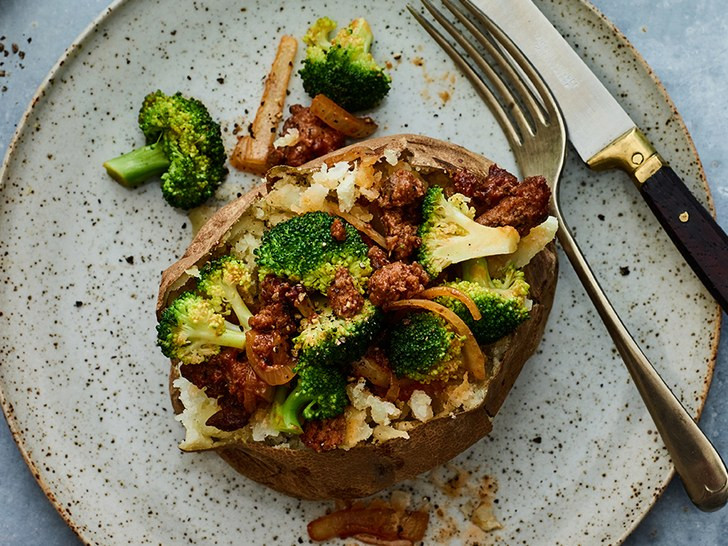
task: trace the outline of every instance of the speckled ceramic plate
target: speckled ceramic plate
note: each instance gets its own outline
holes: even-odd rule
[[[510,151],[494,120],[444,54],[434,47],[405,11],[403,2],[375,1],[365,3],[309,1],[304,6],[280,0],[195,2],[129,1],[117,3],[71,47],[39,91],[9,151],[3,170],[0,209],[0,380],[3,407],[22,452],[51,501],[85,542],[104,544],[186,543],[207,544],[293,544],[307,541],[305,524],[328,508],[326,504],[289,499],[239,477],[212,453],[183,455],[176,448],[183,430],[173,419],[167,395],[167,362],[154,346],[154,304],[160,272],[180,255],[191,236],[188,218],[164,204],[156,183],[130,192],[107,178],[101,162],[142,142],[134,120],[142,97],[152,89],[180,90],[203,99],[223,125],[229,149],[234,143],[233,128],[251,121],[279,33],[302,34],[315,17],[326,14],[342,22],[355,15],[366,15],[376,32],[376,57],[392,64],[393,91],[376,113],[381,133],[418,132],[454,141],[515,169]],[[671,466],[649,418],[610,341],[566,260],[562,262],[557,298],[541,349],[529,362],[496,420],[493,434],[435,474],[404,484],[417,504],[427,498],[433,507],[428,542],[535,544],[604,544],[620,542],[646,513],[671,476]],[[715,307],[624,175],[591,173],[572,156],[565,169],[564,209],[601,282],[642,347],[693,414],[699,414],[712,374],[720,317]],[[674,165],[704,202],[709,201],[698,158],[676,110],[639,56],[607,21],[582,1],[538,2],[661,149],[668,150]],[[485,482],[498,485],[493,511],[503,527],[486,535],[465,522],[461,511],[480,498],[477,488]],[[222,197],[247,190],[254,182],[252,177],[232,172]],[[470,478],[455,496],[447,496],[438,484],[457,471]],[[296,78],[290,103],[304,99]]]

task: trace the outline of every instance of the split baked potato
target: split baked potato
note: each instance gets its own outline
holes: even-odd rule
[[[352,498],[368,496],[395,483],[413,477],[451,459],[490,432],[492,422],[524,364],[539,344],[554,296],[558,265],[553,243],[556,226],[553,217],[519,233],[511,226],[490,227],[485,235],[479,232],[475,245],[492,236],[480,251],[468,240],[458,257],[445,256],[460,243],[432,244],[422,218],[416,235],[418,248],[404,250],[410,256],[398,256],[397,242],[382,221],[383,211],[400,197],[383,187],[396,171],[407,171],[416,184],[411,208],[455,205],[463,217],[474,217],[471,200],[453,190],[453,174],[465,172],[483,181],[494,163],[459,146],[413,134],[371,139],[337,151],[298,168],[276,167],[267,173],[265,183],[220,209],[199,231],[182,258],[163,273],[157,305],[161,346],[170,342],[170,311],[185,294],[196,293],[206,281],[206,263],[232,255],[251,276],[239,294],[249,309],[249,316],[240,319],[217,295],[217,334],[226,327],[250,334],[250,324],[259,325],[271,295],[263,296],[266,274],[288,275],[286,287],[298,287],[297,299],[287,301],[294,332],[260,360],[249,352],[256,337],[247,336],[247,346],[221,350],[238,366],[252,366],[258,377],[250,381],[260,387],[240,396],[243,419],[220,419],[226,398],[201,378],[207,358],[221,358],[214,347],[207,353],[190,353],[191,341],[177,331],[172,343],[187,344],[182,352],[166,347],[172,359],[170,385],[173,406],[187,433],[180,446],[184,451],[214,450],[240,473],[286,494],[309,499]],[[349,347],[347,362],[326,362],[344,374],[347,400],[336,399],[340,413],[332,417],[313,402],[282,425],[280,409],[289,400],[305,358],[309,367],[324,353],[307,353],[303,332],[327,313],[343,329],[356,322],[363,311],[346,312],[347,304],[363,300],[376,311],[377,320],[363,344]],[[291,233],[273,227],[316,213],[328,217],[335,246],[346,241],[382,248],[380,264],[371,253],[352,262],[337,262],[350,296],[334,315],[330,308],[335,282],[332,271],[322,286],[297,264],[284,267],[262,256]],[[492,275],[516,275],[529,291],[518,296],[525,309],[517,327],[495,341],[483,334],[472,309],[473,300],[458,283],[465,270],[480,262]],[[424,315],[439,317],[430,321],[448,330],[449,345],[437,371],[403,372],[390,361],[410,358],[410,366],[419,367],[416,342],[414,358],[393,341]],[[419,259],[429,274],[420,276],[421,287],[392,294],[387,280],[377,286],[373,278],[387,261],[396,262],[399,257],[408,268]],[[427,334],[419,340],[426,361],[431,339]],[[317,236],[310,234],[312,253],[316,255]],[[348,329],[336,343],[347,345]],[[429,225],[441,237],[443,225]],[[422,290],[445,286],[452,292]],[[481,342],[473,347],[473,331]]]

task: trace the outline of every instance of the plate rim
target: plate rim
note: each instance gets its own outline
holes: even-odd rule
[[[64,51],[34,92],[22,115],[10,140],[0,167],[0,192],[4,185],[11,158],[31,116],[43,96],[52,85],[56,75],[72,57],[76,55],[93,33],[122,6],[134,0],[114,0],[84,28]],[[712,218],[716,217],[715,204],[703,165],[692,137],[683,118],[662,82],[643,56],[622,31],[598,8],[589,0],[567,0],[572,3],[580,4],[595,15],[623,45],[627,47],[641,67],[645,71],[671,110],[679,128],[686,138],[690,155],[696,162],[700,181],[707,200],[707,206]],[[82,543],[89,545],[93,542],[81,532],[80,525],[75,522],[70,513],[58,499],[44,479],[28,451],[12,405],[7,399],[1,382],[0,385],[0,404],[13,439],[23,459],[41,490],[61,517]],[[706,375],[694,418],[699,422],[702,415],[713,379],[716,365],[722,324],[722,309],[715,303],[715,327],[710,337],[710,354],[707,364]],[[670,462],[668,470],[645,510],[626,527],[614,544],[622,544],[640,524],[655,505],[675,475],[674,466]]]

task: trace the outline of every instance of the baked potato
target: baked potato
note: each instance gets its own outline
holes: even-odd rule
[[[305,420],[306,432],[318,422],[318,429],[306,437],[284,427],[272,416],[289,390],[287,385],[259,388],[239,427],[213,427],[222,411],[216,391],[184,378],[188,370],[200,370],[199,360],[181,364],[178,353],[171,352],[170,388],[173,407],[186,429],[186,438],[179,446],[186,451],[214,450],[237,471],[274,489],[302,499],[360,498],[439,466],[491,432],[492,423],[525,362],[539,344],[553,300],[557,275],[557,259],[552,241],[556,228],[553,217],[514,236],[514,226],[489,227],[497,239],[508,238],[509,253],[485,258],[491,272],[521,269],[530,291],[523,299],[528,310],[517,327],[496,341],[472,346],[472,331],[462,323],[473,325],[472,299],[455,290],[449,300],[440,292],[420,297],[422,287],[449,285],[463,274],[462,255],[452,263],[436,263],[421,220],[413,255],[401,258],[408,268],[417,258],[428,262],[428,274],[416,293],[401,293],[376,303],[381,322],[368,339],[370,345],[346,354],[355,362],[343,362],[348,404],[339,417]],[[492,161],[450,143],[416,135],[395,135],[362,142],[327,155],[298,168],[278,167],[269,171],[263,184],[220,209],[204,224],[181,259],[163,272],[157,305],[160,328],[170,310],[183,295],[195,290],[207,263],[232,254],[252,272],[252,289],[239,292],[250,308],[261,313],[263,273],[277,270],[267,262],[264,269],[261,247],[271,242],[273,227],[321,210],[331,217],[331,235],[335,236],[333,222],[342,221],[347,230],[341,234],[349,241],[357,236],[370,247],[384,246],[389,255],[383,259],[397,262],[396,237],[391,237],[380,217],[399,198],[383,186],[396,171],[406,170],[422,191],[415,191],[414,208],[438,188],[440,199],[463,198],[453,188],[453,173],[462,172],[483,180],[492,172]],[[432,309],[433,299],[458,314],[437,314],[460,345],[447,355],[448,375],[408,378],[388,370],[386,348],[401,324],[412,325],[413,310]],[[309,282],[297,301],[306,303],[292,314],[299,330],[317,320],[328,300]],[[352,299],[374,298],[374,277],[384,266],[380,263],[361,274],[362,284],[348,284]],[[296,359],[303,360],[304,350],[295,344],[278,346],[293,362],[276,376],[272,383],[296,382]],[[245,349],[238,345],[236,363],[249,365],[251,338]],[[464,198],[456,205],[472,218],[471,198]],[[236,320],[233,312],[224,319],[239,329],[248,318]],[[292,283],[306,283],[306,274],[299,271],[288,279]],[[373,346],[385,354],[384,362],[369,357]],[[344,325],[356,321],[342,311]],[[334,441],[330,437],[328,427],[335,429]],[[259,381],[261,362],[255,361]]]

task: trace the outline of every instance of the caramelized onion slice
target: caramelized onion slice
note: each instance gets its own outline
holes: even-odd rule
[[[456,315],[453,311],[442,305],[429,300],[419,299],[409,299],[387,303],[382,307],[385,312],[400,310],[417,309],[429,311],[434,313],[446,320],[455,330],[459,335],[464,336],[465,340],[463,344],[463,359],[466,369],[471,373],[473,378],[477,380],[485,380],[485,358],[480,348],[471,331],[461,318]]]
[[[257,334],[255,330],[248,330],[246,333],[246,345],[245,349],[249,364],[258,376],[268,384],[274,386],[286,384],[294,378],[293,366],[282,365],[276,366],[267,366],[252,349],[255,338]]]
[[[474,301],[465,293],[455,288],[443,286],[438,286],[425,289],[416,296],[426,299],[433,299],[437,297],[448,297],[456,299],[462,303],[467,308],[474,320],[481,320],[482,316]]]
[[[375,132],[377,128],[377,124],[369,117],[361,118],[355,116],[324,95],[318,94],[312,101],[310,108],[311,112],[329,126],[352,138],[366,138]]]
[[[417,542],[423,539],[429,520],[429,513],[422,511],[404,512],[398,511],[393,508],[378,507],[358,508],[354,507],[336,511],[321,517],[309,523],[307,528],[309,536],[312,540],[320,541],[329,540],[333,538],[345,538],[357,535],[365,535],[388,541],[404,541]]]
[[[353,215],[353,214],[341,211],[337,205],[328,201],[326,204],[328,213],[341,217],[353,226],[358,230],[366,235],[374,242],[378,245],[386,249],[387,246],[385,237],[371,227],[372,226]]]

